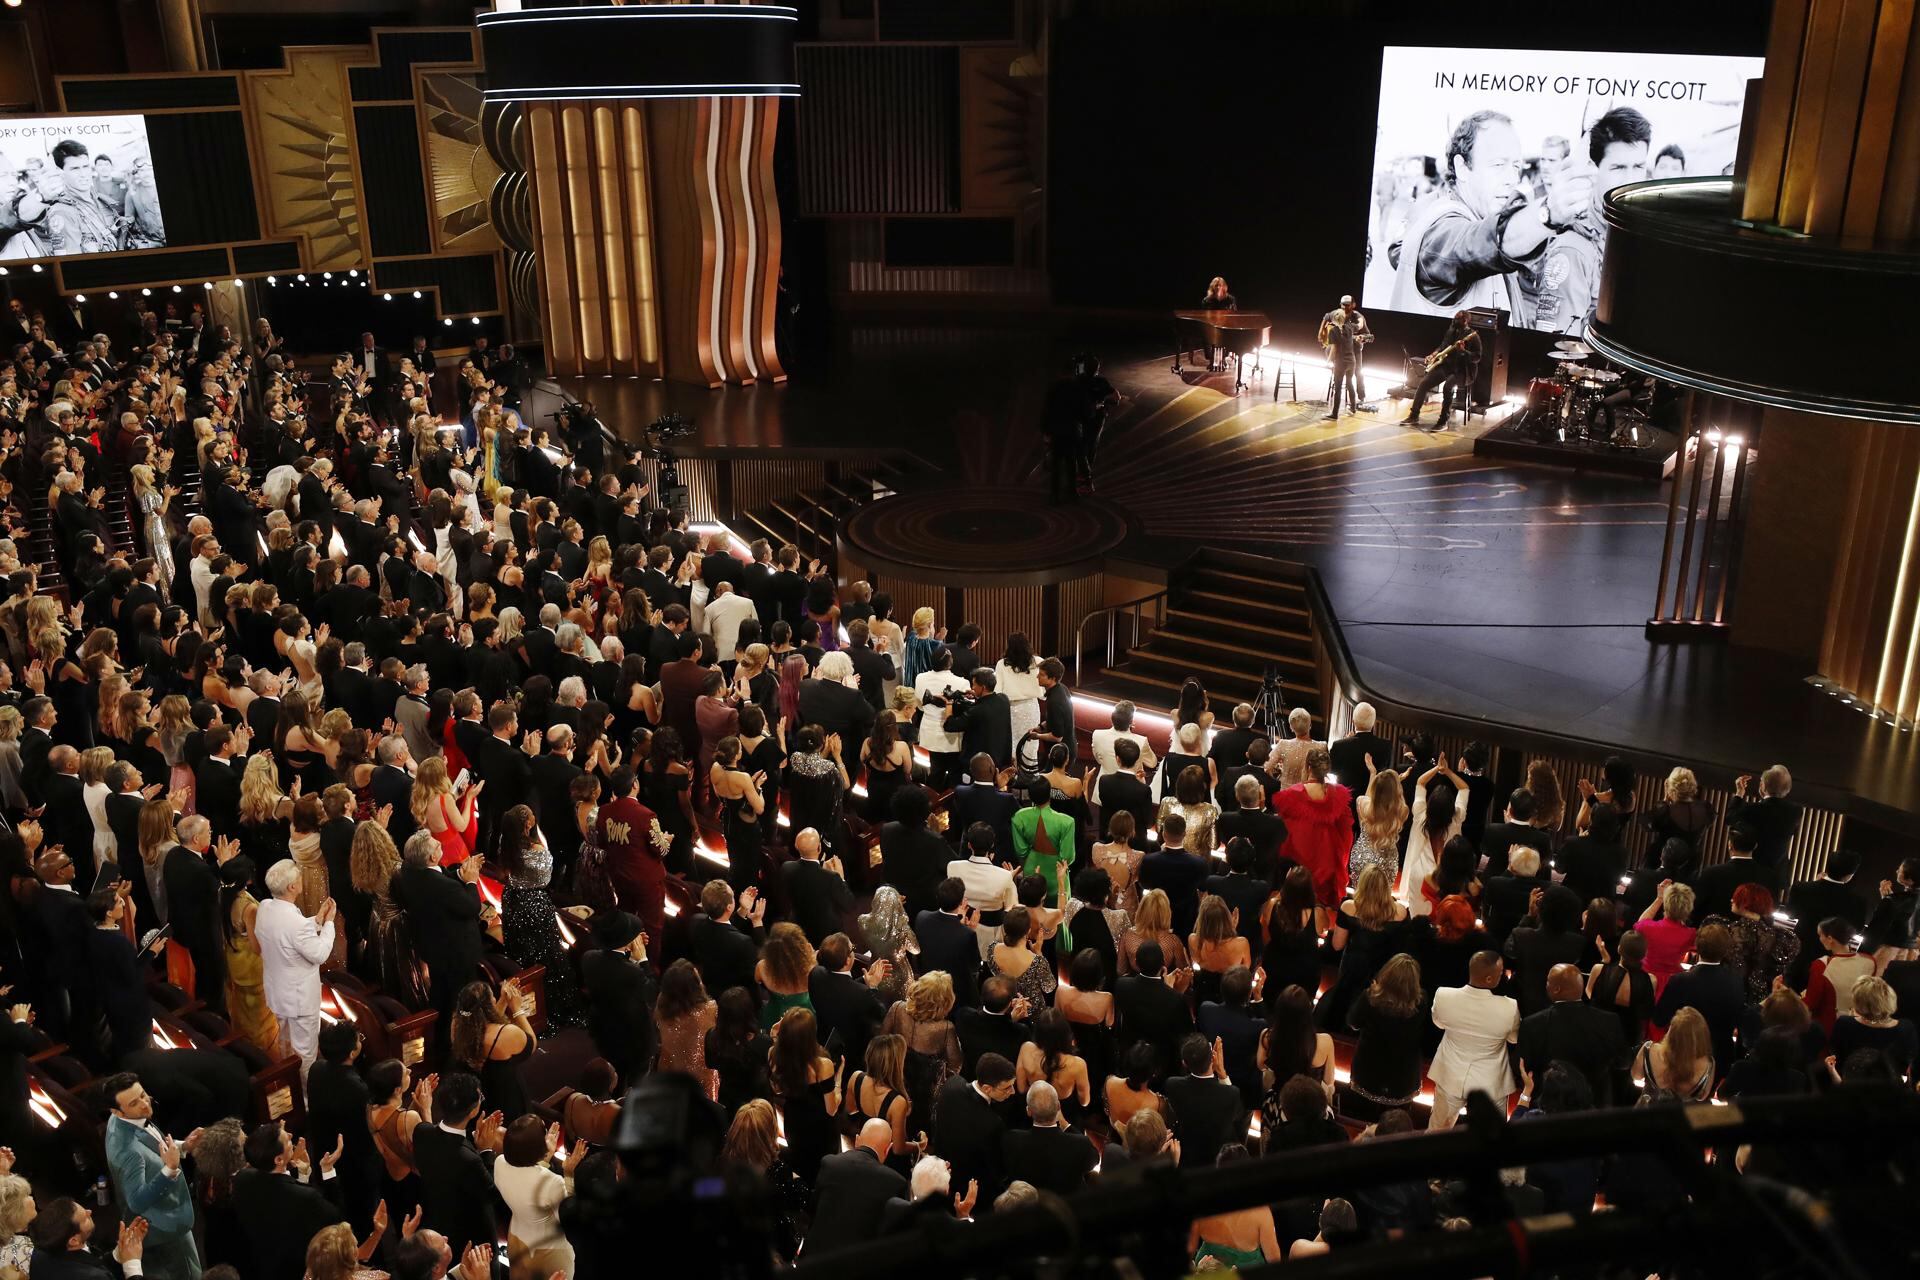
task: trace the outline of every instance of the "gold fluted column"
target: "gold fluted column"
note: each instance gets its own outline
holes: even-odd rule
[[[1920,720],[1920,427],[1767,409],[1759,433],[1760,464],[1749,513],[1733,639],[1805,662],[1825,682],[1888,717]],[[1913,0],[1776,0],[1765,73],[1749,126],[1742,215],[1832,242],[1894,246],[1920,240],[1920,29]]]
[[[202,42],[198,0],[159,0],[158,15],[169,70],[176,72],[198,72],[206,69],[205,50]]]
[[[661,376],[711,387],[785,378],[773,346],[780,255],[779,211],[772,173],[779,104],[775,99],[732,98],[538,102],[526,104],[532,216],[549,368],[558,373]]]

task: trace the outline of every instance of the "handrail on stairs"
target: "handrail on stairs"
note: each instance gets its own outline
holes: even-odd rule
[[[1083,683],[1082,670],[1084,659],[1084,631],[1088,624],[1104,614],[1106,620],[1106,642],[1104,666],[1109,668],[1115,663],[1117,620],[1124,612],[1130,619],[1128,648],[1137,647],[1146,638],[1142,633],[1143,608],[1151,603],[1155,606],[1151,623],[1154,628],[1164,625],[1166,602],[1172,587],[1167,587],[1140,598],[1094,609],[1083,616],[1075,628],[1073,650],[1075,661],[1074,684],[1076,688]]]

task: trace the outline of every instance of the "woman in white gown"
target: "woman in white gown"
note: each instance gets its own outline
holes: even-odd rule
[[[1008,635],[1003,657],[995,666],[996,690],[1008,699],[1011,735],[1018,755],[1022,737],[1038,728],[1040,720],[1040,699],[1042,691],[1038,683],[1039,658],[1034,654],[1025,632],[1015,632]]]
[[[1434,765],[1417,779],[1409,822],[1409,833],[1401,883],[1403,899],[1411,917],[1427,916],[1432,905],[1420,888],[1434,870],[1440,853],[1449,841],[1461,833],[1466,813],[1467,783],[1450,768],[1443,752]],[[1433,786],[1437,775],[1446,780],[1440,787]]]

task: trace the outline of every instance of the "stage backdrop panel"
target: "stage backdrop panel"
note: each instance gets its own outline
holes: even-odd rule
[[[1605,244],[1599,199],[1617,186],[1652,179],[1732,172],[1747,83],[1762,72],[1763,58],[1735,56],[1387,46],[1383,51],[1364,265],[1364,306],[1435,316],[1482,305],[1508,311],[1512,326],[1582,335],[1591,317]]]

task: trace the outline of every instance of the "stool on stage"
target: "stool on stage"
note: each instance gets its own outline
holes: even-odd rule
[[[1277,362],[1273,395],[1274,402],[1278,403],[1280,390],[1283,384],[1287,387],[1290,401],[1298,401],[1296,362],[1291,358],[1286,356],[1279,356]]]

